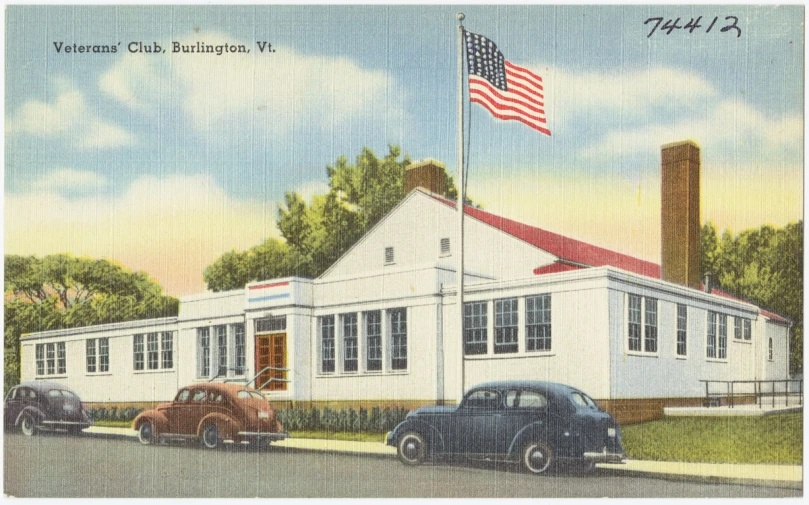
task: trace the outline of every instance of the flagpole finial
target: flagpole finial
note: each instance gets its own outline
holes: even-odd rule
[[[457,18],[459,22],[461,22],[465,19],[465,15],[463,13],[459,12],[457,14]]]

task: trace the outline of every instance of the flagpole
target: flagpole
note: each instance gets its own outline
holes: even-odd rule
[[[457,15],[458,23],[458,52],[457,56],[458,66],[458,84],[457,107],[458,122],[457,133],[457,165],[458,197],[457,201],[458,221],[457,270],[456,269],[457,285],[457,321],[460,338],[460,354],[458,372],[458,387],[457,400],[458,404],[463,399],[465,375],[465,355],[463,326],[464,314],[464,205],[465,200],[463,167],[464,155],[463,142],[464,138],[463,125],[463,41],[464,29],[462,23],[465,17],[460,11]]]

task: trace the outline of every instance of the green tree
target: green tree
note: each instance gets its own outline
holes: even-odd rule
[[[396,146],[389,146],[388,154],[379,159],[369,148],[364,148],[353,164],[344,156],[338,158],[335,164],[327,166],[329,188],[326,194],[314,195],[309,205],[297,192],[286,192],[283,204],[279,204],[277,224],[284,241],[273,238],[244,252],[232,251],[221,256],[205,270],[203,277],[209,289],[213,291],[240,289],[248,282],[294,275],[315,277],[323,273],[361,237],[405,197],[404,173],[411,160]],[[458,197],[452,178],[447,175],[447,197],[453,199]]]
[[[64,328],[177,315],[180,300],[163,294],[163,289],[144,272],[133,272],[105,259],[78,258],[68,254],[58,254],[43,257],[6,255],[4,265],[4,348],[5,356],[4,385],[6,390],[20,381],[20,336],[27,333]]]
[[[726,229],[718,240],[715,226],[709,222],[703,226],[701,236],[701,262],[703,273],[710,270],[714,275],[714,280],[721,289],[792,320],[790,368],[791,373],[802,373],[803,336],[803,222],[799,221],[781,228],[765,225],[757,229],[748,229],[736,234]]]

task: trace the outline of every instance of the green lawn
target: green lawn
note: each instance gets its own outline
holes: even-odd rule
[[[309,431],[291,431],[290,436],[294,438],[326,439],[350,441],[373,442],[384,443],[385,434],[378,433],[350,432]]]
[[[656,421],[623,426],[622,430],[624,447],[630,459],[701,462],[763,463],[802,464],[802,413],[757,417],[674,417]]]
[[[132,421],[120,421],[102,420],[97,421],[93,421],[95,426],[107,427],[122,428],[131,428]]]

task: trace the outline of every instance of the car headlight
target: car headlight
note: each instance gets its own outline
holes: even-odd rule
[[[269,413],[265,411],[260,411],[257,413],[257,417],[260,419],[268,419],[269,417]]]
[[[614,438],[616,435],[616,429],[611,427],[612,428],[608,428],[607,433],[608,436]]]

